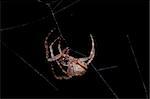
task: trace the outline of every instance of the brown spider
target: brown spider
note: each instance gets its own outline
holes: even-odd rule
[[[46,54],[46,58],[48,62],[52,62],[55,61],[58,65],[61,70],[65,75],[57,76],[55,72],[53,67],[51,67],[52,71],[53,74],[55,78],[60,80],[63,79],[69,79],[73,77],[74,76],[82,76],[86,71],[88,67],[87,67],[91,62],[93,59],[95,55],[94,41],[92,36],[90,33],[90,37],[92,42],[92,46],[90,54],[88,57],[79,58],[75,58],[75,57],[69,55],[69,51],[70,51],[69,47],[67,47],[62,50],[61,49],[60,41],[60,37],[59,37],[56,39],[49,45],[47,40],[48,40],[49,37],[51,33],[49,33],[47,37],[45,39],[44,46],[45,44]],[[59,40],[58,47],[59,54],[55,56],[54,57],[53,51],[53,47],[52,49],[53,44],[58,40]],[[49,53],[50,51],[50,56],[52,57],[49,57]],[[64,69],[65,66],[68,69]]]

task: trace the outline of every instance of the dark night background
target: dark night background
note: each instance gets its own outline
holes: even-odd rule
[[[56,18],[57,20],[63,35],[67,42],[67,45],[73,49],[85,54],[88,55],[91,47],[91,43],[89,37],[90,32],[94,36],[96,53],[95,59],[93,61],[94,66],[98,69],[115,65],[119,66],[117,68],[108,70],[100,71],[100,73],[109,84],[113,90],[118,96],[120,98],[124,98],[128,97],[133,98],[145,98],[146,96],[144,90],[133,55],[131,51],[130,46],[126,37],[126,34],[128,34],[130,38],[137,59],[139,64],[143,79],[146,84],[148,90],[148,41],[148,17],[148,1],[140,0],[142,1],[134,0],[136,1],[130,0],[108,0],[104,1],[98,0],[81,0],[81,1],[68,8],[67,9],[56,14]],[[55,80],[52,75],[50,71],[50,65],[46,62],[44,48],[43,43],[45,37],[50,30],[56,28],[53,38],[59,34],[54,21],[50,12],[49,8],[35,0],[2,0],[2,28],[12,27],[18,25],[18,28],[12,28],[5,30],[1,31],[2,40],[7,46],[2,45],[2,68],[2,97],[101,97],[111,98],[114,97],[111,92],[102,80],[93,69],[90,64],[88,70],[86,74],[82,77],[59,81]],[[60,90],[56,91],[44,80],[16,56],[12,50],[16,52],[35,68],[39,70],[46,77]],[[65,2],[56,9],[56,11],[69,4],[69,0],[64,0]],[[30,23],[23,26],[19,26],[25,23]],[[46,17],[42,19],[42,17]]]

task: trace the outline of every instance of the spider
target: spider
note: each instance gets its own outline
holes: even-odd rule
[[[91,62],[93,59],[95,55],[95,52],[94,43],[93,37],[90,33],[90,37],[92,42],[92,47],[90,53],[91,54],[87,57],[79,58],[74,57],[70,55],[69,56],[69,51],[70,51],[69,47],[64,48],[62,51],[61,46],[60,42],[61,43],[60,39],[61,39],[60,37],[56,38],[51,44],[48,43],[48,39],[51,33],[47,33],[49,34],[45,37],[44,47],[45,45],[46,54],[46,58],[48,62],[56,62],[59,68],[64,75],[58,76],[55,71],[53,66],[51,66],[51,69],[53,74],[56,79],[60,80],[65,79],[69,79],[73,77],[74,76],[82,76],[87,71],[88,67],[88,66]],[[53,46],[56,41],[59,41],[58,45],[58,49],[59,53],[60,54],[54,55],[53,50]],[[50,56],[49,54],[50,51]]]

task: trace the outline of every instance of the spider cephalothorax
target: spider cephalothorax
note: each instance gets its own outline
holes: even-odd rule
[[[61,43],[60,45],[61,41],[59,40],[61,40],[59,36],[57,39],[56,39],[50,44],[48,44],[48,41],[47,41],[50,35],[50,32],[47,37],[45,39],[45,44],[46,54],[46,58],[48,62],[52,62],[55,61],[61,70],[65,75],[61,75],[61,76],[56,75],[56,74],[53,67],[51,67],[52,69],[52,73],[53,73],[55,78],[58,79],[69,79],[73,77],[74,76],[82,76],[87,71],[88,67],[87,67],[91,62],[93,59],[95,55],[94,41],[92,36],[90,33],[90,37],[92,42],[92,48],[89,56],[87,57],[80,58],[76,58],[72,56],[69,55],[70,50],[69,47],[67,47],[62,50],[61,49]],[[53,49],[53,44],[57,41],[59,41],[58,46],[58,48],[59,54],[58,54],[54,56]],[[49,53],[50,51],[50,55],[49,57]]]

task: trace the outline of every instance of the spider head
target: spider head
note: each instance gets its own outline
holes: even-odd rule
[[[70,59],[69,55],[67,54],[62,54],[64,55],[60,58],[59,62],[64,66],[68,66]]]

